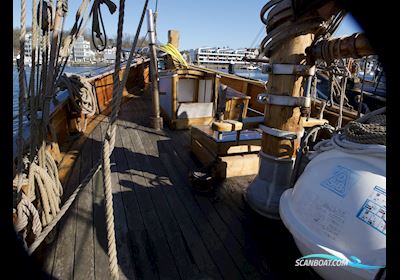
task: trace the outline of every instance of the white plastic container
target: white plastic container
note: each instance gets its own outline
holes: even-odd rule
[[[362,264],[378,266],[386,265],[386,162],[385,157],[376,157],[366,154],[351,154],[334,149],[318,155],[309,163],[293,188],[286,190],[281,197],[279,209],[281,218],[285,225],[292,234],[299,249],[303,255],[314,254],[328,254],[352,261],[350,257],[355,256],[361,260]],[[348,266],[314,266],[313,268],[325,279],[373,279],[379,269],[367,270]]]

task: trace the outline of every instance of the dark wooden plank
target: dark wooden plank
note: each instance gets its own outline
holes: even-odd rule
[[[117,151],[121,151],[122,145],[119,135],[120,126],[117,126],[116,133],[116,139],[114,151],[111,156],[111,163],[113,164],[111,167],[112,173],[111,177],[112,181],[113,201],[115,230],[115,234],[117,245],[117,253],[120,275],[120,279],[136,279],[133,267],[133,259],[131,255],[131,245],[127,223],[127,219],[119,182],[121,180],[119,171],[121,168],[119,166],[124,163],[118,157]],[[105,134],[107,126],[102,125],[103,136]]]
[[[188,186],[184,183],[180,177],[179,172],[171,163],[175,161],[166,153],[162,153],[160,155],[164,165],[168,171],[169,176],[177,190],[178,195],[180,199],[184,204],[190,214],[195,225],[201,236],[205,245],[224,278],[233,279],[242,279],[241,274],[231,258],[231,257],[216,233],[209,223],[207,219],[202,212],[191,194],[187,192]]]
[[[93,238],[93,206],[92,185],[93,177],[84,189],[82,189],[77,199],[76,239],[75,244],[74,279],[94,279],[94,261]],[[92,152],[91,148],[92,144],[92,139],[89,137],[85,142],[82,149],[81,154],[80,172],[79,176],[80,182],[86,177],[92,166]]]
[[[114,149],[116,166],[118,173],[118,185],[120,189],[124,210],[126,215],[127,235],[128,245],[130,257],[130,261],[133,266],[135,276],[139,279],[158,279],[158,271],[153,260],[152,252],[154,247],[148,235],[141,213],[138,201],[134,184],[131,175],[134,176],[134,170],[130,170],[127,166],[127,160],[123,151],[119,144],[121,143],[124,147],[129,147],[121,140],[121,132],[119,132],[116,139],[118,146]],[[119,127],[119,130],[123,130],[124,128]],[[130,144],[130,138],[129,141],[124,141]]]
[[[224,244],[245,278],[259,278],[261,277],[256,268],[245,258],[246,254],[245,249],[243,249],[245,238],[243,227],[240,223],[227,208],[223,205],[221,201],[218,203],[213,199],[206,198],[201,196],[194,196],[194,197],[202,211],[210,222]],[[174,132],[170,132],[169,135],[174,134],[171,142],[178,146],[174,146],[174,150],[172,151],[172,155],[181,155],[181,157],[185,159],[183,165],[178,159],[174,160],[176,168],[180,170],[180,174],[188,174],[189,170],[188,167],[194,168],[196,166],[188,156],[184,156],[183,147],[188,144],[184,142],[184,138],[179,141],[173,141],[173,138],[178,138]],[[182,176],[183,183],[188,185],[187,176]],[[182,137],[185,133],[180,132],[178,135]],[[216,208],[215,203],[219,204]]]
[[[176,243],[183,242],[185,249],[188,253],[191,261],[195,263],[200,271],[199,277],[211,277],[214,279],[220,279],[221,277],[216,266],[212,261],[210,256],[206,249],[198,232],[194,226],[188,213],[181,201],[179,199],[173,187],[163,187],[162,191],[166,198],[170,208],[179,226],[179,231],[175,232],[177,235],[180,231],[180,237],[175,241]],[[182,265],[179,261],[178,266]],[[176,254],[175,249],[173,254]],[[182,248],[179,250],[182,252]]]
[[[105,219],[104,194],[102,175],[102,171],[98,171],[94,176],[93,181],[93,222],[94,226],[93,230],[94,242],[93,240],[94,252],[94,272],[95,278],[100,279],[109,277],[109,262],[107,252],[107,233]],[[103,135],[102,128],[102,123],[108,121],[105,119],[101,122],[100,122],[92,134],[93,139],[92,148],[92,164],[95,164],[101,157],[102,139]]]
[[[158,206],[157,211],[168,239],[170,246],[173,250],[174,257],[181,276],[184,279],[192,279],[196,275],[198,275],[198,270],[193,255],[194,252],[189,249],[183,233],[173,214],[172,208],[180,208],[179,211],[186,211],[186,210],[179,200],[175,199],[172,204],[169,203],[167,197],[169,193],[173,192],[174,187],[168,177],[160,160],[155,140],[160,137],[156,135],[147,133],[143,131],[137,130],[138,140],[137,142],[138,146],[146,152],[147,156],[145,158],[144,167],[152,174],[149,179],[157,180],[157,177],[159,177],[158,185],[156,190],[151,192],[155,202]],[[213,269],[215,274],[219,276],[216,267],[209,263],[209,268]]]
[[[70,207],[70,208],[60,222],[58,237],[54,242],[57,243],[54,260],[54,265],[52,273],[52,277],[59,279],[73,279],[74,271],[75,253],[74,255],[75,245],[77,211],[77,197],[74,202]],[[81,158],[79,157],[76,162],[66,185],[63,200],[64,202],[79,184],[79,180],[80,164]]]
[[[137,146],[137,138],[130,142],[132,143],[130,151],[125,149],[125,154],[127,161],[126,169],[132,170],[136,170],[136,176],[131,176],[131,180],[134,182],[135,190],[149,239],[148,238],[150,251],[148,252],[151,256],[153,262],[156,266],[159,272],[160,279],[179,279],[179,274],[174,259],[157,212],[156,209],[158,205],[154,203],[151,196],[152,188],[146,177],[149,176],[148,172],[143,172],[143,158],[145,154],[143,150],[139,150]],[[135,132],[133,131],[129,131],[129,136]],[[124,147],[128,147],[130,146],[124,143]],[[121,185],[123,184],[121,180]]]
[[[192,221],[190,216],[185,207],[180,200],[176,192],[175,187],[165,187],[161,188],[179,225],[182,236],[182,240],[191,257],[196,264],[200,271],[199,278],[210,277],[213,279],[219,279],[222,277],[203,243],[201,238]],[[133,128],[136,130],[149,132],[152,135],[162,135],[162,132],[156,132],[148,128],[138,125],[133,126],[132,123],[125,122],[125,126]],[[142,139],[145,143],[145,147],[150,147],[151,153],[154,155],[157,153],[156,150],[155,145],[150,145],[148,140],[145,133],[145,135]],[[159,159],[154,161],[151,163],[157,165],[157,170],[161,170]],[[140,104],[139,108],[146,108],[144,104]],[[132,115],[132,111],[128,111],[125,113]]]

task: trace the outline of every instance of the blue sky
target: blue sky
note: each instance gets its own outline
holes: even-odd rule
[[[251,47],[257,47],[265,34],[259,15],[260,10],[267,1],[263,0],[204,0],[200,1],[180,0],[159,0],[157,22],[158,40],[163,43],[167,43],[167,33],[170,28],[180,31],[180,50],[208,46],[220,47],[227,46],[232,48]],[[145,0],[126,0],[125,7],[124,33],[135,34],[142,8]],[[102,12],[108,37],[114,37],[117,31],[118,17],[118,10],[111,16],[105,5],[102,5]],[[355,32],[361,31],[361,29],[351,16],[346,16],[335,36],[349,35]],[[75,14],[82,0],[69,0],[69,11],[65,25],[68,30],[73,26]],[[20,24],[20,0],[14,1],[13,18],[13,26],[17,28]],[[28,7],[27,26],[31,24],[31,1],[27,0]],[[149,0],[149,8],[154,10],[156,1]],[[147,21],[142,27],[142,34],[146,34],[147,26]],[[119,0],[112,0],[118,6]],[[90,22],[87,28],[91,28]]]

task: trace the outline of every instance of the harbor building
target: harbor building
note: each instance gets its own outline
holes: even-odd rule
[[[228,48],[203,47],[205,48],[197,48],[195,51],[195,56],[194,60],[196,64],[248,64],[248,62],[242,60],[245,57],[252,58],[256,57],[258,53],[257,49],[252,48],[236,49],[236,50]]]
[[[89,62],[93,61],[95,57],[95,53],[91,50],[89,41],[85,40],[83,36],[79,36],[75,42],[73,47],[72,56],[74,62]]]

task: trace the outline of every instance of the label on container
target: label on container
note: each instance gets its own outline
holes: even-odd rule
[[[320,183],[320,185],[330,190],[338,195],[342,197],[345,197],[349,191],[352,186],[356,183],[359,177],[359,175],[353,171],[349,169],[342,166],[336,166],[331,176]]]
[[[312,194],[308,194],[308,198],[304,204],[302,214],[308,226],[321,235],[328,237],[332,240],[336,241],[342,231],[345,219],[346,219],[346,213],[340,205],[335,205],[335,203],[321,199],[321,197],[316,194],[310,193]]]
[[[386,236],[386,190],[378,186],[375,186],[373,190],[362,206],[357,215],[357,218],[364,222],[376,230],[380,232]]]

